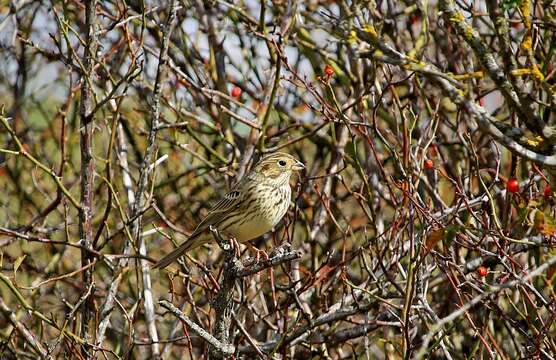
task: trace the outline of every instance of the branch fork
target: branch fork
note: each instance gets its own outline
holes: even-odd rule
[[[230,329],[234,314],[233,288],[237,280],[247,276],[255,274],[267,268],[279,265],[285,262],[300,258],[303,253],[299,250],[291,250],[291,245],[286,243],[274,250],[268,258],[259,259],[250,258],[243,262],[239,261],[238,247],[235,239],[224,239],[214,227],[209,228],[219,245],[225,253],[223,275],[218,292],[211,305],[216,310],[216,319],[212,335],[191,320],[177,308],[164,299],[158,303],[188,325],[191,330],[208,343],[212,357],[219,359],[225,358],[234,354],[236,350],[233,345],[234,337],[230,335]]]

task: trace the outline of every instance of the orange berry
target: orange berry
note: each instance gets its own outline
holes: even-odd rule
[[[434,164],[433,160],[430,159],[426,159],[424,162],[424,168],[428,170],[432,170],[434,168]]]
[[[327,65],[326,66],[324,70],[324,74],[325,72],[326,76],[331,77],[335,73],[333,68],[331,67],[333,66]]]
[[[512,178],[510,179],[509,179],[506,185],[506,188],[509,193],[515,193],[519,192],[519,183],[516,178]]]
[[[477,273],[480,277],[484,277],[487,276],[488,272],[488,268],[484,266],[481,266],[477,268]]]
[[[237,98],[241,96],[242,90],[238,86],[234,86],[231,91],[231,96],[235,98]]]

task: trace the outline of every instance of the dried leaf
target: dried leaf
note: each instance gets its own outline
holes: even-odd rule
[[[440,240],[444,238],[445,234],[445,228],[440,228],[442,229],[437,229],[432,231],[428,236],[425,242],[425,247],[428,252],[430,252],[436,245]]]

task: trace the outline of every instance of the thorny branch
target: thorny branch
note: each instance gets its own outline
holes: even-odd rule
[[[79,238],[86,249],[92,249],[93,244],[94,188],[94,181],[95,165],[93,155],[93,138],[94,116],[92,112],[94,91],[92,87],[95,65],[95,56],[97,48],[96,28],[97,24],[96,15],[96,0],[86,0],[85,5],[85,44],[83,50],[83,73],[81,77],[81,95],[79,113],[80,151],[81,168],[80,172],[81,178],[79,218]],[[93,290],[83,303],[80,335],[88,342],[95,341],[96,329],[94,325],[94,268],[87,267],[82,276],[84,293],[87,293],[89,288]],[[94,261],[89,252],[82,249],[81,256],[81,263],[84,268]],[[87,354],[89,350],[83,347],[83,351]]]

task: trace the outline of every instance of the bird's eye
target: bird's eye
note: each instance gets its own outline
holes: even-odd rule
[[[278,162],[279,166],[283,167],[286,166],[286,161],[282,160],[279,160]]]

